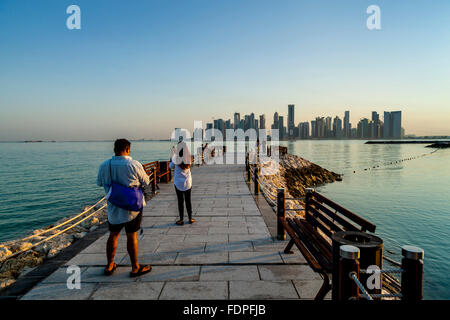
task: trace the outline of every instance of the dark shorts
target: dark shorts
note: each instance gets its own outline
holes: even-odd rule
[[[109,231],[112,232],[119,232],[125,227],[126,234],[127,233],[132,233],[136,232],[140,229],[141,225],[142,217],[142,210],[134,219],[126,223],[118,224],[111,224],[108,220]]]

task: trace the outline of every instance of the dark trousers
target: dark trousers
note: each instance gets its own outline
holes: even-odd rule
[[[186,204],[187,213],[190,220],[192,217],[191,193],[191,189],[185,191],[181,191],[179,190],[175,187],[176,192],[178,201],[178,204],[179,214],[181,221],[184,217],[184,201]]]

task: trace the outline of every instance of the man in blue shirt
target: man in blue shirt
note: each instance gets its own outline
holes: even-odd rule
[[[142,217],[142,211],[138,212],[129,211],[118,207],[107,201],[108,213],[108,222],[110,234],[107,243],[107,258],[108,262],[105,268],[105,275],[111,275],[118,266],[114,262],[114,258],[117,246],[118,238],[122,229],[125,228],[127,239],[127,249],[132,266],[131,277],[135,277],[147,273],[151,271],[151,265],[139,265],[138,260],[138,252],[137,231],[140,229]],[[113,181],[127,187],[142,187],[145,195],[146,188],[150,183],[149,178],[141,164],[129,156],[131,143],[125,139],[117,139],[114,144],[114,148],[115,156],[101,164],[98,173],[97,184],[104,187],[107,194]],[[142,205],[146,205],[144,197]]]

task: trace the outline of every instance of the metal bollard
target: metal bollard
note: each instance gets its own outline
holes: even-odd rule
[[[418,247],[406,245],[402,247],[402,267],[403,271],[401,279],[401,286],[402,300],[409,301],[417,301],[422,300],[423,296],[423,266],[424,250]]]
[[[259,184],[258,180],[259,174],[259,169],[257,165],[254,165],[254,194],[257,195],[259,194]]]
[[[360,266],[359,263],[360,251],[357,247],[349,245],[342,245],[340,248],[339,273],[339,291],[337,299],[340,301],[348,300],[353,297],[358,298],[359,294],[358,286],[350,276],[350,272],[355,272],[358,279],[359,277]]]
[[[284,227],[281,221],[281,219],[285,219],[285,211],[286,213],[285,206],[286,206],[285,201],[285,190],[282,188],[278,188],[277,191],[277,239],[280,240],[286,240],[286,232]]]

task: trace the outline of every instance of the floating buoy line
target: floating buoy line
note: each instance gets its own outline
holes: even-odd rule
[[[378,165],[375,165],[371,167],[365,168],[358,170],[353,170],[352,173],[366,172],[371,170],[389,166],[393,165],[397,165],[402,163],[406,161],[409,161],[421,158],[427,156],[431,155],[439,150],[436,149],[429,153],[425,153],[417,156],[414,156],[398,160],[386,162],[386,163]]]

